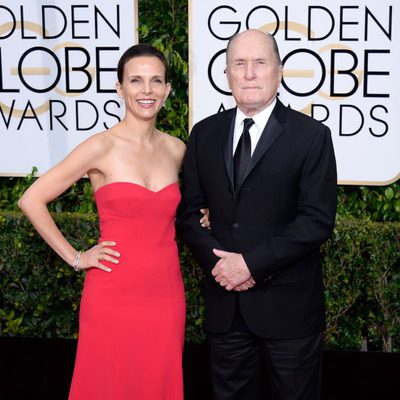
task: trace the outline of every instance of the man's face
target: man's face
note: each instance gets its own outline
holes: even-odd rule
[[[238,106],[245,114],[251,116],[263,110],[272,102],[276,95],[282,76],[282,69],[275,57],[273,52],[271,40],[263,33],[259,31],[245,31],[237,36],[231,43],[227,57],[227,76],[230,88]]]

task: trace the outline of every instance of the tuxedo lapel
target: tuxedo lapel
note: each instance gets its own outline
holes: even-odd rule
[[[236,111],[236,107],[227,117],[226,123],[222,126],[223,132],[222,131],[223,139],[223,149],[225,165],[230,184],[233,191],[234,184],[233,179],[234,181],[233,160],[233,134],[235,121]]]
[[[270,148],[277,139],[283,132],[283,128],[277,118],[277,113],[273,112],[270,117],[264,129],[255,149],[248,166],[245,172],[242,183],[252,171],[261,159]],[[275,110],[282,105],[278,104],[276,108],[275,106]]]

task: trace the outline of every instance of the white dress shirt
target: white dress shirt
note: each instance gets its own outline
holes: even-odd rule
[[[255,149],[263,131],[268,121],[274,107],[276,103],[276,98],[266,109],[251,117],[246,116],[238,107],[237,109],[234,129],[233,142],[233,154],[234,154],[243,130],[243,123],[244,119],[248,118],[252,118],[254,122],[249,131],[251,139],[251,155],[253,155]]]

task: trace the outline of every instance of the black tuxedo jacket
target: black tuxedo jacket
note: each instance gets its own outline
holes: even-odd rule
[[[216,333],[222,333],[230,329],[233,320],[236,295],[240,296],[240,306],[243,317],[252,332],[264,338],[300,338],[323,330],[325,313],[321,262],[319,249],[321,244],[329,238],[333,228],[336,210],[336,192],[337,182],[335,158],[329,128],[303,114],[286,107],[278,100],[276,105],[256,147],[238,192],[234,193],[232,143],[236,109],[231,109],[208,117],[195,125],[191,133],[183,166],[182,183],[182,200],[177,213],[177,232],[187,244],[206,274],[205,298],[206,302],[206,330]],[[218,259],[212,252],[213,247],[242,254],[256,283],[252,289],[242,292],[227,291],[214,281],[211,271]],[[202,228],[199,223],[200,215],[198,210],[203,207],[209,207],[212,231]]]

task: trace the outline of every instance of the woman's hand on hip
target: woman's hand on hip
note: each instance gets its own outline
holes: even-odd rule
[[[85,270],[89,268],[98,268],[102,270],[111,273],[112,269],[102,264],[102,261],[107,261],[115,264],[119,263],[118,257],[120,257],[120,253],[110,248],[116,246],[116,243],[111,241],[105,241],[94,246],[90,249],[86,251],[81,254],[77,268],[80,270]]]

